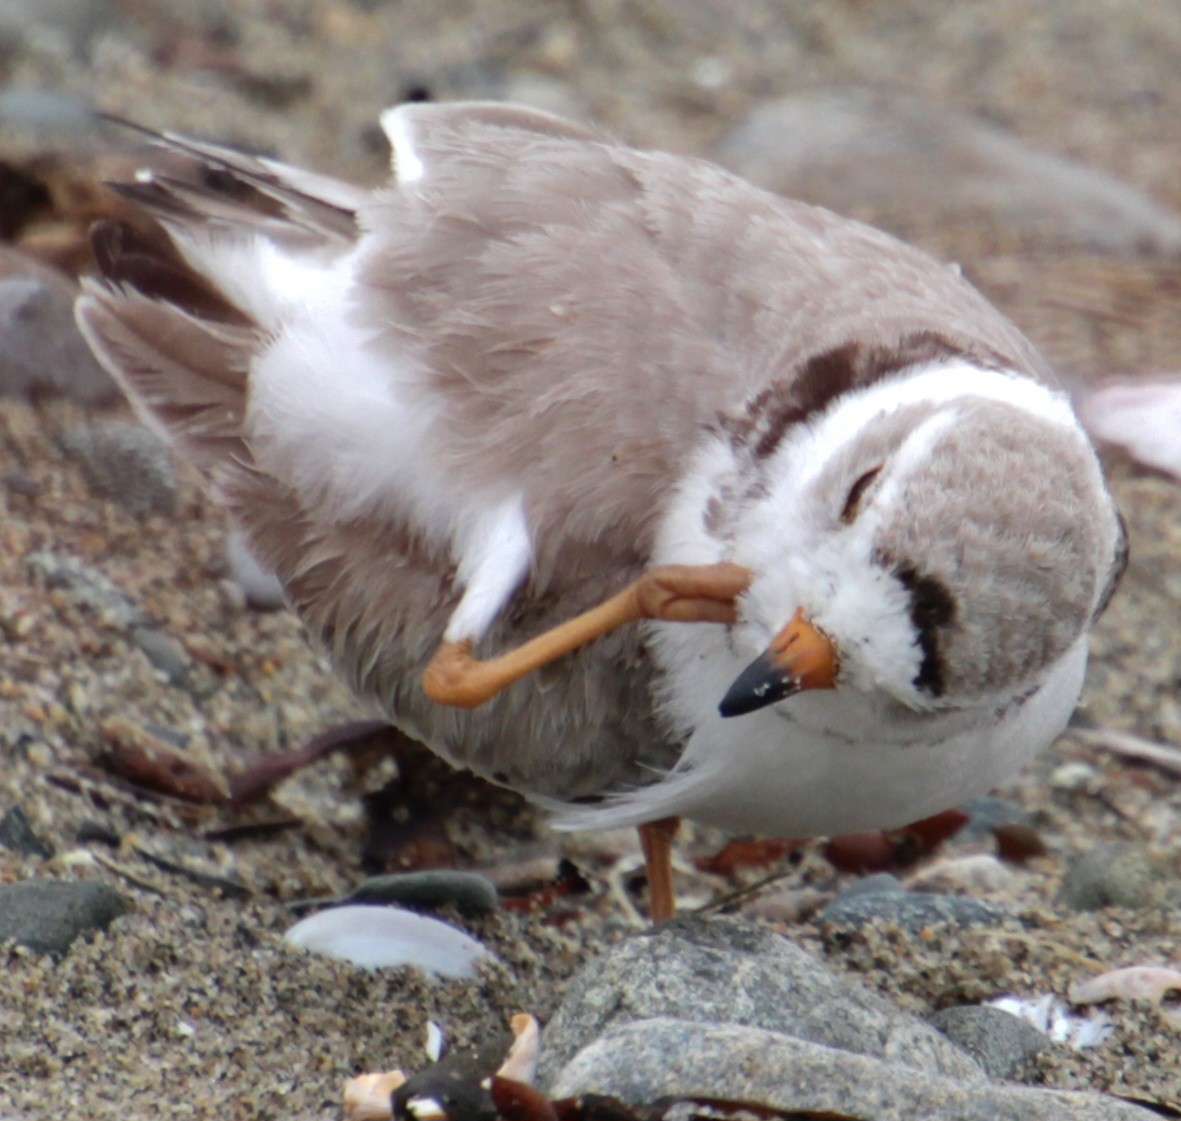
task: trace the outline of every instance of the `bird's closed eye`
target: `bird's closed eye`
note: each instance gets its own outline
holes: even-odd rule
[[[866,491],[883,468],[879,465],[861,475],[853,484],[846,498],[840,517],[841,522],[845,524],[851,524],[857,517],[862,499]]]

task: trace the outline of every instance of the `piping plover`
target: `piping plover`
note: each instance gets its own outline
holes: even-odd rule
[[[157,217],[168,240],[105,224],[93,236],[104,278],[87,282],[77,310],[82,333],[143,416],[193,461],[355,690],[378,701],[398,727],[453,762],[527,793],[568,828],[642,827],[656,918],[672,913],[667,822],[682,815],[737,831],[803,836],[902,826],[992,787],[1051,741],[1067,722],[1081,688],[1088,630],[1122,571],[1125,538],[1090,445],[1041,357],[954,269],[864,225],[771,195],[702,161],[632,149],[599,132],[517,107],[474,103],[400,106],[381,118],[394,152],[394,182],[375,191],[174,135],[157,139],[196,160],[203,172],[186,180],[148,169],[120,189]]]

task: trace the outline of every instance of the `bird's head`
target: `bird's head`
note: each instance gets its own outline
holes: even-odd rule
[[[1064,401],[1033,384],[995,374],[984,377],[982,394],[865,393],[790,433],[759,463],[732,448],[736,471],[720,473],[702,520],[724,544],[724,555],[754,573],[728,641],[735,658],[753,658],[722,699],[721,714],[734,717],[817,688],[859,692],[894,710],[945,711],[1014,700],[1033,690],[1056,662],[1079,641],[1114,589],[1126,555],[1122,527],[1104,485],[1095,455]]]

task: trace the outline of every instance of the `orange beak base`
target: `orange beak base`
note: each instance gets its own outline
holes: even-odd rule
[[[727,692],[718,708],[723,717],[737,716],[755,711],[807,689],[825,689],[835,687],[839,665],[836,650],[831,640],[805,619],[802,610],[797,610],[791,621],[772,641],[768,648],[742,672]]]

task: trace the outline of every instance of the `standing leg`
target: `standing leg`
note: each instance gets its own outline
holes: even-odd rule
[[[672,880],[671,857],[671,843],[679,828],[680,818],[669,817],[644,824],[638,827],[648,880],[650,917],[653,923],[659,923],[674,917],[676,910],[675,894]]]

